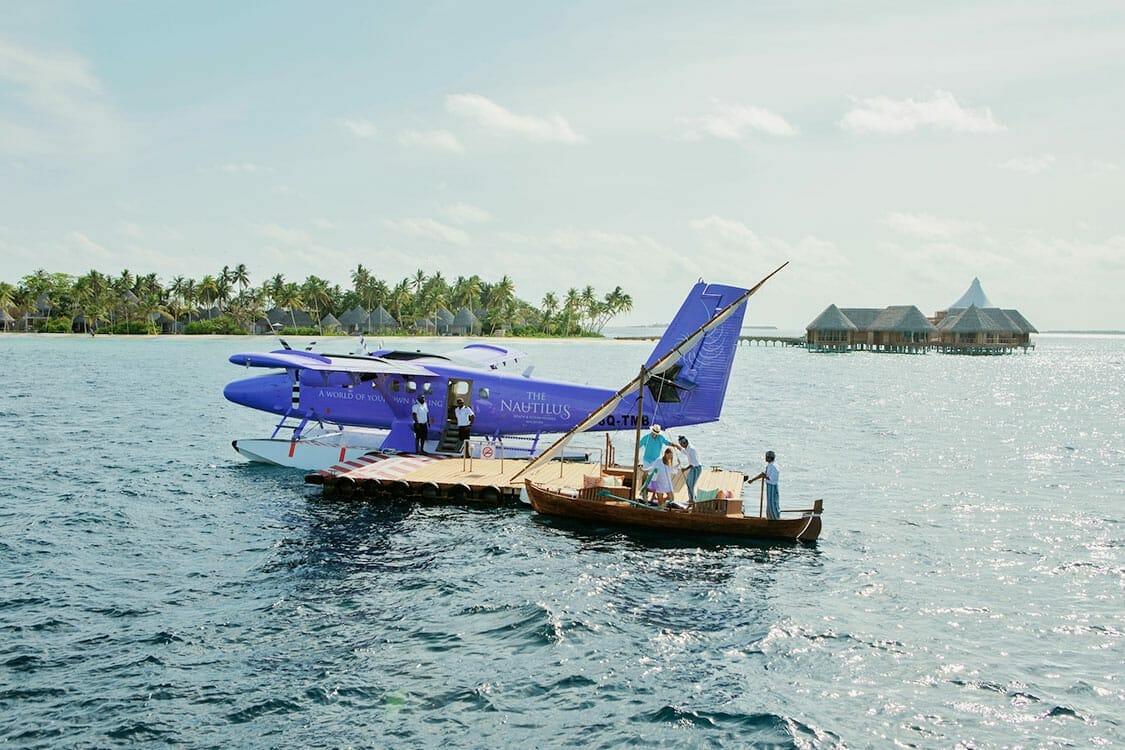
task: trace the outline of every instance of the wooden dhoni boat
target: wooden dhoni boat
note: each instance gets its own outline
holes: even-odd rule
[[[695,503],[685,510],[662,507],[652,507],[636,501],[634,480],[621,487],[590,487],[579,490],[552,489],[525,478],[525,487],[532,506],[539,513],[583,520],[670,531],[734,536],[750,539],[781,539],[814,543],[821,531],[822,500],[817,500],[812,508],[785,512],[802,514],[795,518],[769,519],[764,517],[742,515],[742,498],[720,498]],[[652,364],[641,367],[639,375],[512,477],[513,482],[532,468],[559,456],[572,436],[590,428],[615,411],[626,397],[635,396],[637,435],[633,466],[639,466],[639,453],[642,401],[646,387],[659,389],[662,376],[676,368],[695,346],[700,345],[707,334],[725,321],[769,279],[789,263],[785,263],[764,278]],[[621,473],[608,465],[603,467],[603,475]],[[632,469],[625,469],[625,474],[632,475]]]
[[[802,514],[796,517],[773,520],[761,517],[743,515],[741,498],[731,499],[719,498],[692,504],[688,510],[650,506],[631,500],[620,491],[628,488],[588,488],[578,492],[552,489],[525,479],[528,496],[533,507],[538,513],[600,523],[687,533],[730,536],[748,539],[773,539],[814,543],[821,532],[822,500],[817,500],[812,508],[785,512]]]

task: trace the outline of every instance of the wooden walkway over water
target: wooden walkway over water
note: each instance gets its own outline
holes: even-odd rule
[[[806,345],[804,337],[796,337],[776,335],[743,335],[739,337],[739,344],[758,345],[762,345],[773,346],[773,345],[802,347]],[[659,341],[659,336],[638,336],[636,337],[617,337],[616,340],[631,341]]]

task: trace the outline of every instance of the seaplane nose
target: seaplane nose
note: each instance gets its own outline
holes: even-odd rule
[[[288,404],[291,389],[290,378],[283,374],[271,374],[231,382],[224,389],[224,395],[229,401],[252,408],[272,412],[278,412],[285,409]]]

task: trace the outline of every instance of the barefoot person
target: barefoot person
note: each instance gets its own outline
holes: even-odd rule
[[[766,501],[766,513],[768,519],[780,519],[780,509],[778,484],[779,478],[779,469],[776,464],[774,451],[770,450],[765,453],[766,466],[764,470],[750,481],[763,479],[765,483]]]

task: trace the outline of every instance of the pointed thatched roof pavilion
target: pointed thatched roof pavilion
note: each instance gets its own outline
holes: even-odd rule
[[[840,350],[845,351],[850,347],[851,337],[859,328],[834,304],[830,304],[814,321],[807,326],[806,343],[809,348],[824,351]]]
[[[450,333],[457,335],[471,335],[475,333],[479,333],[481,329],[481,322],[473,312],[467,307],[463,306],[454,317],[450,327]]]
[[[368,332],[384,332],[399,329],[401,324],[381,305],[371,312],[368,321]]]
[[[975,306],[979,308],[993,308],[994,306],[989,300],[980,283],[979,278],[975,277],[966,292],[955,302],[947,308],[949,311],[956,310],[964,310],[971,306]]]
[[[320,328],[325,331],[330,331],[339,330],[341,327],[341,323],[335,316],[329,313],[320,319]]]
[[[368,314],[361,306],[358,305],[345,312],[339,317],[339,321],[341,328],[350,334],[366,332],[368,323]]]

